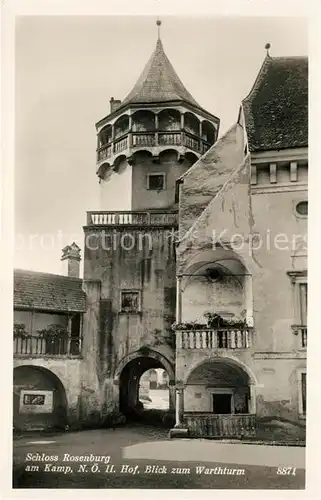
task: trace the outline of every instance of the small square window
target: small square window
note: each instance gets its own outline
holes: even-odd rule
[[[124,312],[136,313],[140,311],[140,295],[138,291],[122,291],[121,294],[121,311]]]
[[[160,191],[165,189],[165,174],[149,174],[147,180],[147,189],[152,190]]]

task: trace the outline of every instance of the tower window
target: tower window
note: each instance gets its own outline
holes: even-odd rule
[[[158,173],[156,174],[148,174],[147,181],[147,189],[152,190],[160,191],[165,189],[165,174],[163,173]]]

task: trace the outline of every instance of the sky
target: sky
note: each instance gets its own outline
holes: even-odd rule
[[[64,16],[23,16],[16,22],[15,60],[15,267],[61,274],[61,248],[74,241],[82,248],[86,211],[105,208],[99,206],[99,185],[96,173],[96,134],[95,123],[109,113],[109,98],[123,99],[131,90],[155,47],[157,37],[156,18],[148,16]],[[201,106],[221,119],[220,136],[236,121],[241,100],[249,93],[266,54],[265,45],[269,41],[271,57],[308,55],[308,33],[306,21],[301,18],[255,18],[175,17],[162,17],[161,36],[165,51],[185,86]],[[111,191],[110,196],[122,196]]]

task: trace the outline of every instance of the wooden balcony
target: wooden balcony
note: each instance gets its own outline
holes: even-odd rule
[[[80,356],[81,352],[81,339],[73,337],[59,338],[48,341],[47,339],[37,336],[28,335],[23,337],[15,337],[13,340],[13,351],[14,357],[45,357],[72,356]]]
[[[253,329],[251,328],[241,329],[224,328],[220,329],[188,330],[176,330],[176,349],[208,349],[212,350],[223,349],[230,349],[234,350],[241,349],[247,349],[252,346],[253,334]]]
[[[144,131],[134,132],[128,130],[120,136],[116,137],[97,149],[97,164],[99,164],[110,159],[127,150],[130,150],[129,155],[133,154],[139,147],[148,148],[158,147],[163,148],[166,146],[183,147],[194,151],[200,155],[204,154],[212,145],[202,138],[187,131],[182,130],[164,131]]]
[[[177,227],[178,215],[176,212],[166,212],[162,211],[154,212],[147,212],[143,211],[135,212],[128,211],[124,212],[98,212],[87,212],[87,226],[133,226],[142,227],[149,226],[172,227]]]
[[[159,132],[158,137],[159,141],[159,145],[169,145],[180,146],[185,141],[182,141],[182,133],[179,131],[175,132]]]
[[[137,132],[132,134],[132,146],[135,147],[152,147],[156,145],[156,141],[155,132]]]
[[[183,423],[189,430],[189,436],[197,438],[233,438],[254,437],[256,434],[256,415],[252,414],[232,414],[224,415],[208,413],[189,413],[185,412],[183,416]]]

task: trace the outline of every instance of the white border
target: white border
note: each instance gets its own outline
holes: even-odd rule
[[[12,306],[13,228],[13,196],[14,166],[13,144],[14,98],[14,61],[13,57],[14,39],[14,14],[40,15],[47,14],[72,15],[106,15],[110,14],[163,15],[200,15],[283,16],[295,16],[310,15],[310,88],[309,147],[310,181],[309,203],[310,207],[309,226],[310,241],[309,262],[310,277],[309,284],[309,315],[310,332],[315,331],[316,335],[310,335],[309,342],[313,344],[313,349],[309,349],[309,380],[319,381],[319,362],[320,336],[318,331],[320,318],[319,289],[320,279],[319,250],[321,243],[321,235],[319,229],[318,213],[320,200],[321,172],[319,161],[321,154],[321,142],[319,138],[319,127],[321,112],[320,90],[321,86],[321,39],[321,2],[314,0],[274,0],[226,0],[222,2],[210,0],[200,0],[196,2],[165,0],[137,0],[133,2],[126,0],[90,0],[4,0],[1,5],[2,31],[2,80],[1,120],[2,142],[1,160],[5,167],[2,172],[1,239],[1,305],[4,312],[2,316],[2,332],[10,332],[12,328]],[[321,416],[319,398],[314,397],[308,402],[309,410],[307,472],[307,491],[266,491],[258,490],[228,491],[214,490],[201,492],[202,498],[228,498],[232,497],[253,498],[319,498],[321,493],[319,474],[319,466],[321,459],[319,442]],[[2,482],[7,490],[3,498],[37,498],[104,497],[110,493],[110,498],[130,498],[142,496],[139,490],[114,491],[68,490],[33,490],[12,492],[11,487],[11,426],[12,416],[11,412],[2,416],[2,428],[5,432],[3,443]],[[12,397],[12,377],[11,336],[7,344],[3,346],[4,361],[1,365],[6,371],[3,395],[7,393],[9,402]],[[186,498],[198,496],[200,492],[185,490],[179,492],[175,490],[175,497]],[[166,493],[162,490],[153,490],[153,498],[163,498]],[[316,394],[320,390],[317,385],[314,391],[311,387],[307,394]]]

